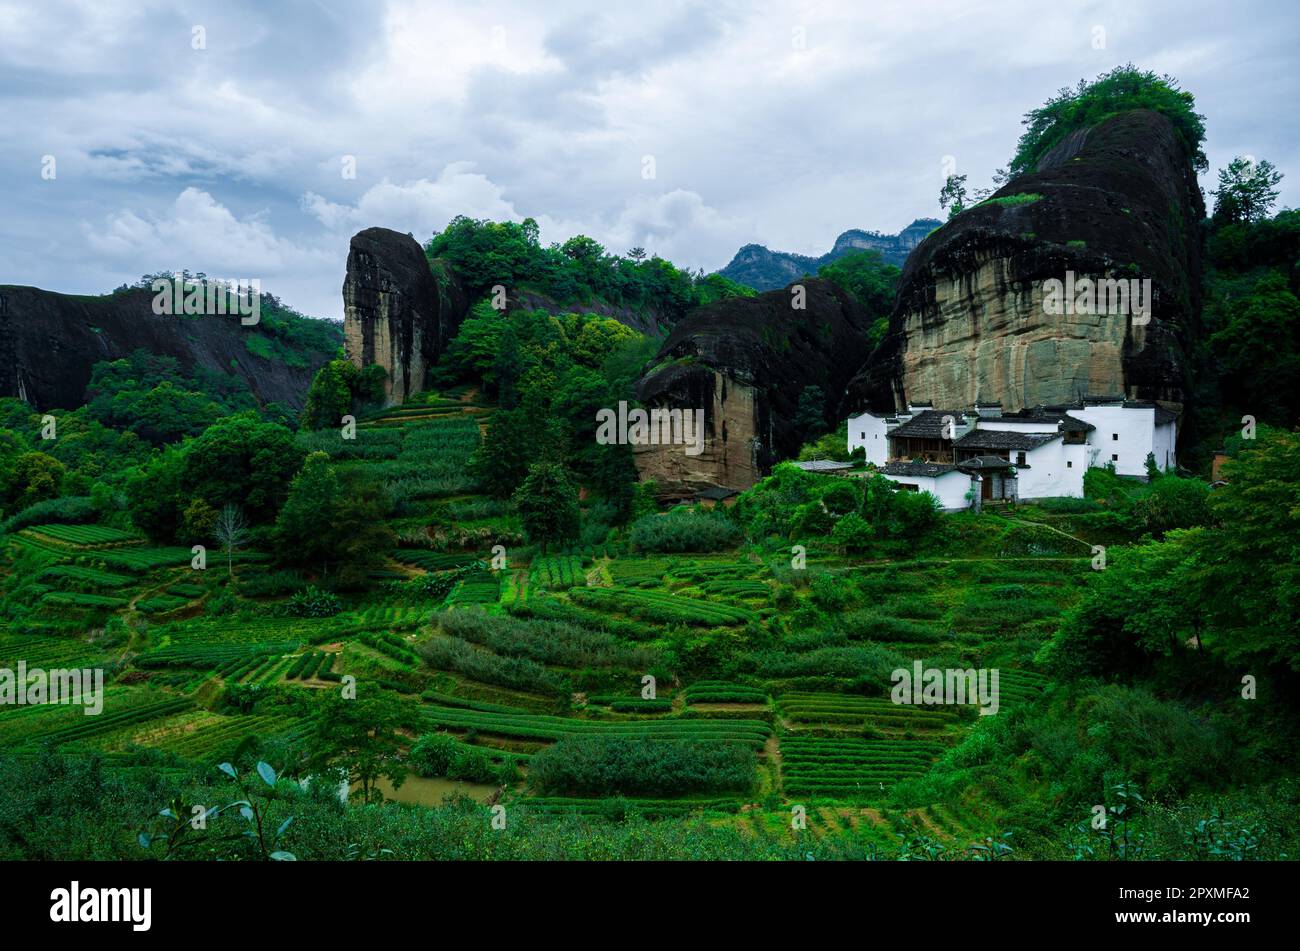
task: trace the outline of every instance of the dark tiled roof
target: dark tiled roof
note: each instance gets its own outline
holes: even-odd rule
[[[814,460],[812,461],[797,461],[792,463],[797,467],[806,471],[813,472],[838,471],[850,469],[853,463],[830,460]]]
[[[1092,425],[1071,416],[1060,408],[1043,407],[1021,409],[1014,413],[1005,413],[1000,416],[991,418],[1025,423],[1044,424],[1059,424],[1061,432],[1086,432],[1096,428]]]
[[[1012,463],[1007,460],[997,456],[985,455],[971,458],[958,463],[958,468],[965,469],[1003,469],[1011,467]]]
[[[933,477],[956,471],[957,467],[951,464],[916,462],[892,462],[887,464],[880,470],[883,474],[888,475],[922,477]]]
[[[958,426],[964,422],[964,412],[956,410],[931,410],[922,411],[906,422],[897,427],[888,434],[891,437],[930,438],[944,438],[944,418],[950,415]]]
[[[1155,424],[1160,425],[1167,424],[1176,421],[1178,414],[1170,410],[1160,406],[1156,406],[1155,411]]]
[[[1059,437],[1061,433],[1028,433],[994,430],[983,430],[977,429],[957,440],[954,444],[957,448],[983,450],[1032,450]]]
[[[700,490],[696,495],[697,499],[722,500],[740,494],[738,490],[724,487],[711,487]]]

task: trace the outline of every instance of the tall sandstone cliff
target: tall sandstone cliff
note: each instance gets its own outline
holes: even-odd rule
[[[247,345],[251,337],[270,338],[260,325],[243,325],[238,316],[154,315],[152,290],[136,288],[99,296],[68,295],[26,286],[0,286],[0,396],[19,396],[40,410],[81,406],[95,362],[123,359],[138,350],[176,359],[186,373],[199,369],[238,376],[261,403],[274,401],[300,410],[314,372],[331,356],[327,352],[300,352],[304,366],[292,367],[279,360],[268,360],[254,355]]]
[[[343,289],[345,347],[349,358],[358,368],[377,363],[388,371],[388,403],[398,405],[425,388],[426,374],[449,343],[468,310],[469,302],[461,283],[440,260],[431,266],[419,244],[409,235],[382,228],[370,228],[357,233],[351,240]]]
[[[978,400],[998,402],[1009,408],[1068,402],[1084,394],[1147,398],[1179,410],[1189,389],[1188,356],[1199,328],[1201,264],[1199,231],[1205,207],[1188,154],[1166,117],[1143,109],[1121,114],[1068,136],[1044,156],[1034,171],[1009,183],[988,200],[965,211],[930,236],[908,257],[887,336],[850,386],[849,408],[897,409],[909,400],[964,407]],[[1067,273],[1094,278],[1150,279],[1154,299],[1148,323],[1130,314],[1050,314],[1043,305],[1048,280],[1066,281]]]
[[[715,487],[746,489],[769,471],[774,462],[797,453],[806,435],[795,423],[800,397],[806,387],[818,386],[826,396],[825,423],[839,419],[845,385],[866,356],[868,317],[852,297],[828,280],[810,279],[805,284],[805,309],[794,309],[791,289],[773,291],[750,298],[732,298],[698,309],[675,327],[637,386],[637,397],[650,408],[705,410],[704,452],[689,456],[681,445],[635,446],[635,460],[641,479],[654,479],[665,496]]]

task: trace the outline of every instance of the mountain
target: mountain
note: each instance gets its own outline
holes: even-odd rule
[[[771,250],[759,244],[746,245],[740,249],[729,264],[718,272],[723,276],[761,291],[780,289],[807,274],[815,275],[821,266],[855,250],[878,250],[886,262],[902,267],[911,251],[932,231],[943,223],[938,220],[924,218],[916,220],[896,235],[853,229],[843,232],[836,240],[831,250],[818,257]]]
[[[94,363],[124,358],[139,350],[176,359],[185,372],[200,370],[237,377],[261,404],[274,401],[296,410],[301,408],[314,372],[329,359],[340,340],[337,324],[281,313],[270,295],[264,295],[257,324],[244,325],[238,315],[210,316],[154,314],[154,293],[148,287],[123,288],[110,294],[93,296],[63,294],[28,286],[0,285],[0,396],[18,396],[40,410],[77,407],[84,402]]]
[[[449,343],[469,309],[469,298],[461,282],[442,261],[429,262],[413,236],[374,226],[357,233],[351,240],[343,288],[345,348],[349,357],[359,368],[377,363],[387,371],[387,402],[399,404],[425,388],[427,374]]]
[[[1128,111],[1069,134],[1041,158],[1034,171],[1017,177],[988,199],[963,211],[923,241],[905,265],[888,333],[852,384],[851,401],[859,408],[891,410],[916,400],[956,408],[987,400],[1011,409],[1069,402],[1083,395],[1118,396],[1157,401],[1179,410],[1190,390],[1190,361],[1200,330],[1202,264],[1200,226],[1206,212],[1189,150],[1169,119],[1153,110]],[[1063,309],[1052,302],[1062,286],[1082,288],[1084,278],[1123,281],[1130,296],[1122,313],[1098,313],[1096,307]],[[1133,306],[1146,281],[1145,314]]]
[[[730,298],[698,308],[675,326],[638,383],[636,395],[646,406],[659,409],[704,411],[703,451],[692,456],[679,445],[636,445],[635,461],[642,480],[654,479],[662,495],[685,494],[709,487],[749,488],[778,460],[795,455],[806,437],[797,420],[800,398],[807,387],[821,390],[823,423],[832,426],[841,416],[845,386],[867,354],[870,317],[848,292],[824,278],[805,281],[801,308],[790,291],[783,289],[749,297]]]

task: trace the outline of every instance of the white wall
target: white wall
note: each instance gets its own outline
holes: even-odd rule
[[[947,511],[959,511],[970,507],[970,501],[965,497],[971,489],[972,481],[968,474],[956,470],[934,477],[889,475],[882,473],[884,477],[896,482],[917,486],[919,491],[929,492],[939,500],[940,507]]]
[[[1154,452],[1158,466],[1162,471],[1171,470],[1176,467],[1176,421],[1155,426],[1154,445]]]
[[[866,448],[866,462],[882,467],[888,460],[887,426],[883,417],[878,417],[870,413],[864,413],[856,417],[850,417],[847,422],[848,438],[848,448],[850,453],[860,446]]]
[[[987,430],[1032,433],[1051,433],[1058,431],[1058,424],[1054,422],[1030,422],[1001,418],[981,418],[978,423],[977,430]]]
[[[1083,444],[1065,444],[1060,440],[1054,440],[1026,452],[1026,467],[1017,466],[1017,498],[1024,500],[1049,497],[1083,497],[1083,475],[1088,466],[1088,447]],[[1013,462],[1018,456],[1017,451],[1012,451],[1011,456]]]
[[[1141,408],[1133,407],[1126,408],[1115,404],[1085,407],[1081,410],[1070,409],[1069,414],[1096,427],[1087,434],[1089,444],[1098,451],[1091,465],[1104,467],[1113,461],[1117,475],[1146,476],[1145,462],[1147,454],[1154,451],[1154,407]],[[1112,459],[1117,454],[1118,460]]]

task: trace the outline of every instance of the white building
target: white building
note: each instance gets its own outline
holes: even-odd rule
[[[887,435],[890,421],[897,425],[899,420],[894,417],[865,412],[856,417],[850,417],[847,422],[848,438],[848,449],[850,453],[861,447],[865,450],[866,461],[878,467],[883,466],[888,461],[889,453]]]
[[[1147,455],[1152,454],[1160,471],[1176,466],[1176,414],[1156,404],[1105,398],[1086,398],[1068,406],[1037,407],[1004,414],[998,404],[979,403],[969,410],[934,409],[930,404],[915,404],[893,417],[867,413],[848,419],[849,451],[861,445],[867,448],[867,460],[905,488],[934,493],[945,510],[969,506],[968,491],[982,500],[1082,497],[1084,471],[1113,464],[1118,475],[1145,476]],[[882,440],[888,445],[882,462],[878,446]]]
[[[881,467],[880,474],[898,483],[900,489],[906,491],[928,492],[938,499],[940,507],[946,511],[960,511],[971,506],[971,500],[968,496],[975,484],[971,474],[951,464],[920,462],[890,462]]]

